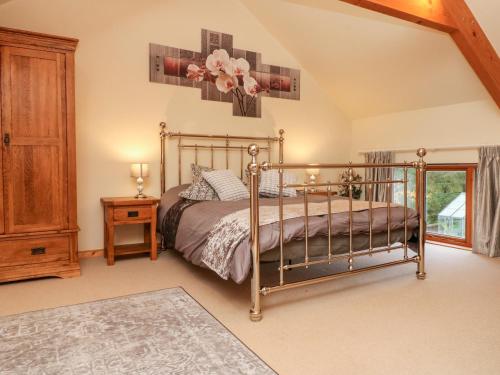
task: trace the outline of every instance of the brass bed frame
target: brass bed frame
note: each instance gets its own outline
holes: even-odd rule
[[[423,147],[417,150],[418,161],[386,164],[365,163],[329,164],[312,164],[284,163],[283,155],[284,147],[284,130],[279,130],[279,137],[262,137],[219,135],[193,134],[167,131],[165,123],[160,123],[161,152],[161,189],[162,195],[166,190],[166,164],[165,147],[167,138],[177,138],[179,178],[179,184],[182,183],[181,163],[183,150],[191,150],[195,152],[195,163],[200,149],[210,150],[212,168],[214,164],[214,152],[223,151],[226,155],[226,168],[229,168],[229,157],[231,152],[240,151],[240,174],[242,179],[244,174],[244,150],[247,150],[250,160],[247,166],[250,194],[250,238],[252,253],[251,304],[250,317],[252,321],[262,320],[262,297],[280,291],[325,282],[342,277],[408,263],[417,263],[416,275],[419,280],[425,279],[425,236],[426,232],[425,213],[425,197],[426,163],[424,159],[426,151]],[[328,211],[328,243],[324,259],[310,260],[308,242],[308,205],[311,186],[306,184],[284,184],[283,175],[286,170],[302,170],[308,168],[348,170],[348,183],[332,182],[320,183],[313,186],[326,188]],[[279,269],[279,285],[269,286],[261,286],[259,219],[259,173],[268,170],[277,170],[279,175],[279,192],[278,199],[279,221],[279,248],[280,252]],[[283,189],[288,187],[302,190],[304,199],[304,262],[285,265],[284,220],[284,212]],[[349,196],[349,251],[344,254],[332,255],[333,244],[331,207],[332,187],[348,184]],[[360,251],[353,251],[353,185],[365,185],[367,189],[369,226],[369,249]],[[377,184],[387,184],[387,246],[373,248],[372,244],[373,188]],[[416,170],[417,188],[416,204],[419,215],[419,230],[417,255],[410,257],[408,253],[408,172],[411,168]],[[391,243],[391,198],[392,187],[396,184],[404,184],[404,242],[399,245]],[[347,260],[347,271],[294,282],[286,282],[284,271],[296,268],[308,268],[313,265],[333,263],[340,260]],[[397,180],[353,182],[353,168],[369,169],[386,168],[402,168],[404,174],[402,180]],[[361,256],[371,256],[376,253],[389,252],[399,249],[404,250],[402,259],[354,269],[354,259]],[[224,143],[205,145],[182,143],[187,139],[203,139]],[[278,163],[270,162],[274,143],[278,143]],[[267,161],[259,163],[258,156],[261,151],[267,152]],[[235,141],[248,141],[255,142],[248,146],[234,145]]]

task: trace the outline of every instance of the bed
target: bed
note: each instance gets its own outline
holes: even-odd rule
[[[417,210],[409,208],[407,200],[408,169],[417,169],[419,195],[424,191],[425,149],[418,149],[419,160],[412,163],[379,164],[288,164],[283,161],[284,131],[280,130],[280,137],[258,137],[194,134],[169,132],[163,122],[160,130],[161,148],[161,182],[162,196],[158,214],[158,228],[162,242],[162,247],[179,251],[186,260],[198,266],[210,268],[221,277],[241,284],[248,276],[252,278],[250,319],[255,322],[262,318],[261,297],[283,290],[322,282],[349,275],[412,262],[417,263],[417,278],[425,279],[424,250],[425,223],[420,212],[425,212],[424,200],[419,196]],[[188,201],[178,196],[190,184],[183,184],[182,170],[183,154],[186,150],[194,152],[194,162],[198,163],[199,153],[203,150],[208,151],[211,166],[214,167],[214,156],[218,152],[225,154],[225,168],[229,170],[231,157],[236,154],[239,161],[241,179],[247,178],[251,199],[232,201]],[[325,189],[327,194],[322,196],[311,194],[312,187],[306,184],[286,184],[283,177],[286,170],[302,170],[312,167],[322,169],[346,169],[351,176],[354,168],[402,168],[404,172],[403,180],[365,181],[367,201],[353,200],[350,178],[348,183],[350,193],[348,197],[336,197],[331,192],[342,183],[327,182],[313,187]],[[307,268],[339,261],[347,262],[347,271],[301,281],[287,282],[285,271],[297,268]],[[178,185],[166,190],[166,146],[169,139],[177,139]],[[372,187],[379,183],[385,184],[389,190],[397,183],[404,186],[404,205],[397,205],[389,201],[377,202],[373,200]],[[278,196],[274,198],[262,198],[259,194],[259,174],[274,169],[279,173]],[[355,258],[396,250],[402,248],[402,259],[367,267],[356,268]],[[274,262],[278,263],[279,281],[276,285],[261,285],[261,263]],[[300,193],[297,197],[284,197],[283,190],[294,188]],[[271,163],[275,143],[277,143],[278,163]],[[264,156],[266,161],[258,161],[259,156]],[[253,142],[249,146],[244,142]]]

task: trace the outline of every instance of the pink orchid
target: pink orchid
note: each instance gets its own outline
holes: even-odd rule
[[[221,72],[220,72],[217,79],[216,80],[216,86],[218,90],[224,93],[227,93],[234,89],[238,87],[238,81],[236,77],[233,77],[225,73]]]
[[[205,70],[201,68],[194,64],[189,64],[187,68],[187,75],[186,73],[187,78],[195,81],[199,82],[203,81],[205,72]]]
[[[246,93],[247,94],[253,97],[256,97],[259,92],[261,91],[259,86],[257,82],[253,77],[249,76],[245,76],[243,80],[244,82],[244,89]]]
[[[232,70],[231,68],[230,60],[229,55],[226,50],[222,49],[214,50],[213,53],[208,56],[206,60],[206,68],[210,71],[212,75],[218,76],[221,72],[225,72],[232,75],[232,71],[231,72],[227,72],[227,69]]]
[[[236,59],[232,58],[230,60],[232,67],[232,71],[233,75],[240,77],[243,77],[249,74],[250,66],[250,65],[247,60],[243,59],[245,58],[240,58]]]

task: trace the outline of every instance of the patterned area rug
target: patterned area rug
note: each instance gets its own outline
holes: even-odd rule
[[[4,317],[0,318],[0,375],[60,374],[82,375],[87,374],[251,374],[276,374],[271,369],[181,288],[174,288],[152,292]]]

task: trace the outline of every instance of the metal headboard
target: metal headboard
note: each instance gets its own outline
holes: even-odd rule
[[[214,168],[214,154],[217,152],[225,152],[226,168],[229,169],[229,159],[231,151],[235,152],[239,151],[240,159],[240,178],[243,178],[244,172],[246,168],[244,165],[244,158],[249,144],[243,144],[235,145],[234,141],[245,141],[259,143],[263,145],[259,150],[267,153],[267,161],[271,162],[273,143],[278,143],[279,150],[278,155],[279,159],[279,163],[283,163],[284,129],[279,129],[279,137],[232,136],[228,134],[224,135],[218,135],[196,134],[168,131],[166,122],[160,122],[160,129],[161,153],[160,157],[161,193],[165,193],[166,189],[166,138],[177,138],[178,157],[178,180],[179,186],[182,182],[182,150],[190,150],[194,152],[195,160],[196,164],[198,161],[198,150],[210,150],[211,167]],[[215,144],[209,144],[183,143],[184,139],[192,141],[196,139],[214,140]]]

